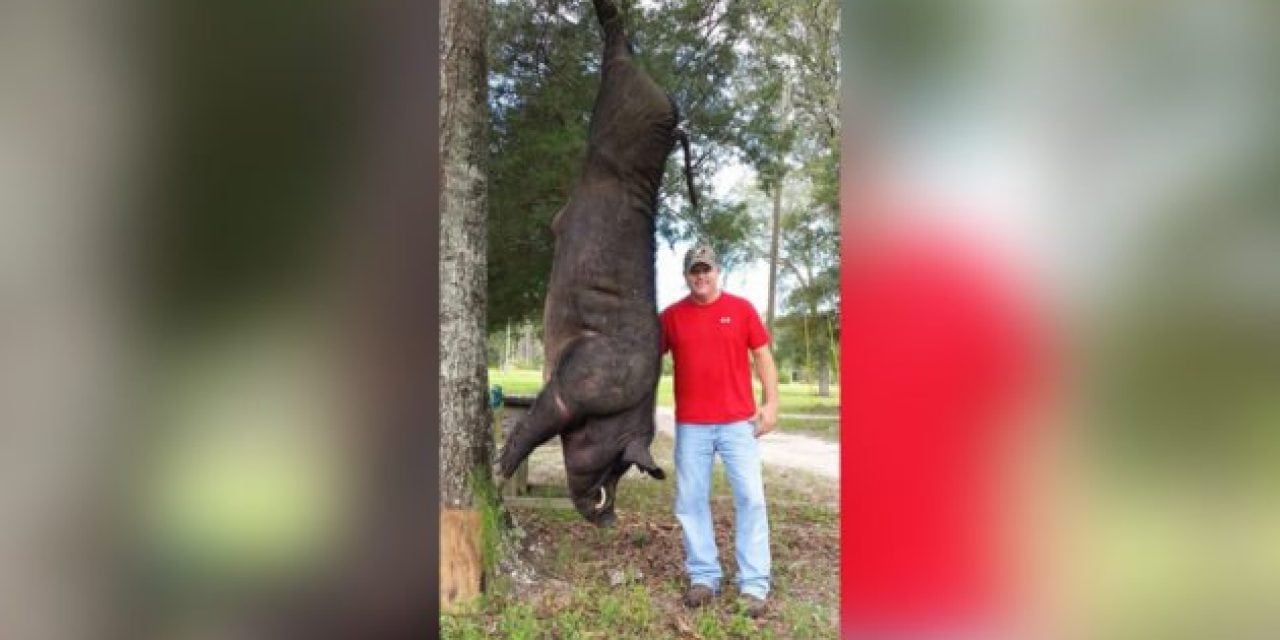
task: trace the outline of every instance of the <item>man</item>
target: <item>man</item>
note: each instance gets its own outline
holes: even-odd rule
[[[740,604],[750,617],[763,615],[770,586],[771,557],[761,461],[756,439],[776,428],[778,403],[777,374],[769,347],[769,336],[753,306],[744,299],[719,290],[720,271],[715,252],[707,245],[698,245],[684,256],[684,275],[691,294],[662,311],[663,349],[673,354],[676,413],[675,463],[677,478],[676,515],[681,524],[690,587],[683,600],[688,607],[704,606],[718,594],[722,575],[710,506],[711,471],[717,452],[725,466],[735,500],[735,539]],[[757,412],[748,365],[749,353],[764,390],[764,402]]]

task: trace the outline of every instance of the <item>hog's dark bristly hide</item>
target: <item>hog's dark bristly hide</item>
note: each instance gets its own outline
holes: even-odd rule
[[[545,384],[526,416],[512,429],[494,468],[498,479],[509,478],[534,448],[560,435],[568,486],[574,506],[585,519],[599,526],[610,526],[616,519],[614,509],[618,479],[634,465],[658,480],[666,477],[648,451],[655,434],[654,414],[656,387],[660,372],[660,328],[655,309],[655,218],[659,187],[667,158],[682,135],[677,129],[680,117],[674,102],[632,59],[618,7],[610,0],[593,1],[604,36],[602,78],[589,129],[587,155],[582,174],[567,204],[559,211],[551,224],[557,240],[544,315],[546,361]]]

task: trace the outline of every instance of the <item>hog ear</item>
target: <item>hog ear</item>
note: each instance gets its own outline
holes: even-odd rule
[[[638,441],[632,441],[627,447],[623,457],[624,461],[631,462],[644,472],[656,479],[661,480],[666,478],[665,473],[654,461],[647,447]]]

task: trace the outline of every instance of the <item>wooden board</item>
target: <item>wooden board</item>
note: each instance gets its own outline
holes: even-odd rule
[[[517,422],[527,410],[526,405],[516,404],[511,404],[512,399],[521,402],[517,397],[506,397],[507,404],[494,412],[495,426],[495,451],[499,450],[507,435]],[[519,496],[528,494],[529,490],[528,479],[528,460],[526,459],[502,487],[503,496]]]
[[[480,512],[473,509],[452,509],[442,508],[440,523],[440,586],[441,610],[445,612],[454,611],[472,600],[481,593],[483,567],[480,544],[481,526]]]
[[[564,497],[511,496],[513,497],[504,497],[504,503],[508,506],[512,507],[537,508],[574,509],[573,505],[569,498]]]

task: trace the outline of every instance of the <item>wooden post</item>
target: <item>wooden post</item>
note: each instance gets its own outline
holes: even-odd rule
[[[525,495],[529,492],[528,481],[528,460],[526,459],[518,468],[513,476],[503,488],[503,496],[520,496]]]
[[[483,570],[482,552],[480,547],[481,525],[480,513],[474,509],[456,509],[442,508],[440,522],[440,606],[442,612],[452,612],[461,609],[480,594]]]
[[[495,442],[499,447],[505,440],[506,434],[529,408],[532,404],[534,397],[506,396],[503,400],[503,406],[495,410],[494,434]],[[528,459],[525,459],[504,485],[502,489],[503,496],[522,496],[529,494],[528,471]]]

